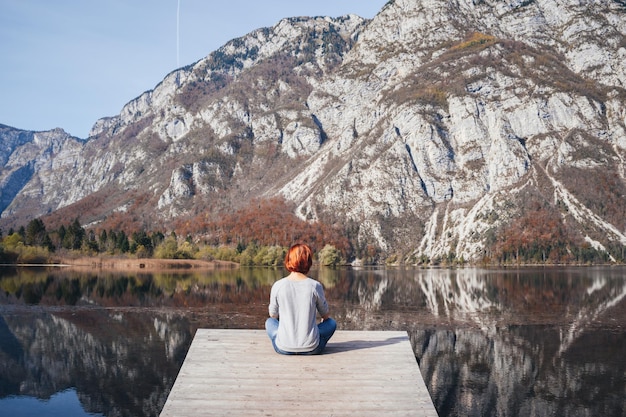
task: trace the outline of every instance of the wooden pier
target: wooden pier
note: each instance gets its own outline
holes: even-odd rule
[[[218,330],[198,329],[160,417],[215,416],[352,416],[365,417],[402,416],[437,417],[437,413],[423,380],[406,332],[368,331],[337,331],[327,346],[324,354],[317,356],[289,356],[276,354],[264,330]]]

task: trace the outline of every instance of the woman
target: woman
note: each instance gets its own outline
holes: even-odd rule
[[[312,251],[306,244],[296,244],[290,248],[285,258],[285,265],[290,275],[274,283],[271,289],[269,309],[270,318],[266,319],[265,328],[276,352],[283,354],[321,354],[336,329],[336,322],[329,315],[329,308],[326,301],[322,285],[317,281],[306,276],[312,266]],[[318,311],[323,320],[318,325],[315,318]]]

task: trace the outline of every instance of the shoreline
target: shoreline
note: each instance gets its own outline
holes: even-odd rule
[[[202,270],[231,269],[238,268],[239,264],[233,262],[223,261],[209,261],[190,259],[164,259],[142,258],[120,258],[83,257],[79,258],[59,258],[54,266],[80,270],[88,270],[125,271],[161,271]]]
[[[45,262],[37,263],[0,263],[0,267],[53,267],[87,271],[95,270],[104,271],[117,271],[121,272],[128,271],[136,272],[173,271],[196,271],[240,268],[240,263],[220,260],[174,259],[144,258],[123,258],[100,256],[95,257],[85,256],[74,257],[70,256],[53,257]],[[578,268],[599,267],[615,267],[624,266],[623,263],[543,263],[494,264],[482,263],[471,263],[446,265],[442,264],[434,265],[379,264],[366,265],[349,263],[335,266],[356,269],[380,268],[433,269],[453,269],[476,268],[490,269],[499,268],[505,269],[530,268],[574,267]],[[314,267],[321,267],[315,261]]]

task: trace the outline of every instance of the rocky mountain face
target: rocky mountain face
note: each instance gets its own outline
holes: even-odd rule
[[[22,218],[32,218],[40,216],[53,209],[71,203],[73,196],[65,194],[68,190],[59,189],[59,185],[64,181],[64,175],[73,168],[80,156],[84,141],[71,137],[61,129],[44,132],[33,132],[17,130],[0,124],[0,212],[3,218],[24,211]]]
[[[70,138],[61,131],[31,133],[3,127],[0,177],[2,224],[16,225],[47,213],[79,213],[82,222],[96,225],[113,216],[124,216],[141,228],[172,226],[173,221],[205,219],[242,207],[259,198],[285,197],[300,218],[345,226],[358,257],[374,246],[381,257],[398,254],[408,262],[452,256],[469,260],[483,259],[510,236],[522,236],[534,221],[538,235],[547,233],[571,243],[609,252],[609,258],[626,245],[626,5],[623,1],[547,0],[391,0],[372,21],[357,17],[284,19],[272,28],[260,29],[230,42],[196,63],[172,72],[159,85],[128,103],[118,116],[97,120],[87,141]]]

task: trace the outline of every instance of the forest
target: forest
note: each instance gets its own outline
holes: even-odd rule
[[[222,217],[216,221],[198,219],[181,221],[173,231],[148,230],[126,230],[118,228],[84,227],[78,218],[53,230],[48,230],[42,219],[34,219],[17,230],[11,229],[5,234],[0,230],[0,263],[36,264],[53,263],[60,257],[83,256],[123,256],[143,258],[222,260],[237,262],[243,265],[277,266],[282,264],[286,251],[291,244],[299,242],[307,243],[317,255],[319,262],[326,265],[336,265],[341,262],[345,263],[352,253],[349,242],[340,229],[316,222],[307,222],[296,217],[282,199],[257,200],[245,208]]]
[[[444,257],[435,259],[424,258],[412,259],[410,254],[399,253],[383,255],[380,249],[371,244],[359,248],[349,228],[320,222],[308,222],[297,217],[284,199],[253,200],[248,206],[213,220],[207,215],[180,221],[172,231],[156,230],[125,230],[120,228],[84,227],[78,218],[53,230],[48,230],[42,219],[34,219],[17,230],[0,231],[0,264],[31,264],[54,263],[57,258],[76,256],[97,256],[178,259],[222,260],[236,262],[242,265],[281,266],[288,246],[300,242],[310,244],[321,265],[348,264],[358,258],[362,264],[402,264],[418,266],[442,265],[447,266],[463,265],[467,262],[451,253]],[[624,262],[625,248],[618,243],[605,250],[599,250],[569,229],[557,212],[537,204],[522,217],[492,232],[480,263],[486,265],[559,264],[599,264]]]

